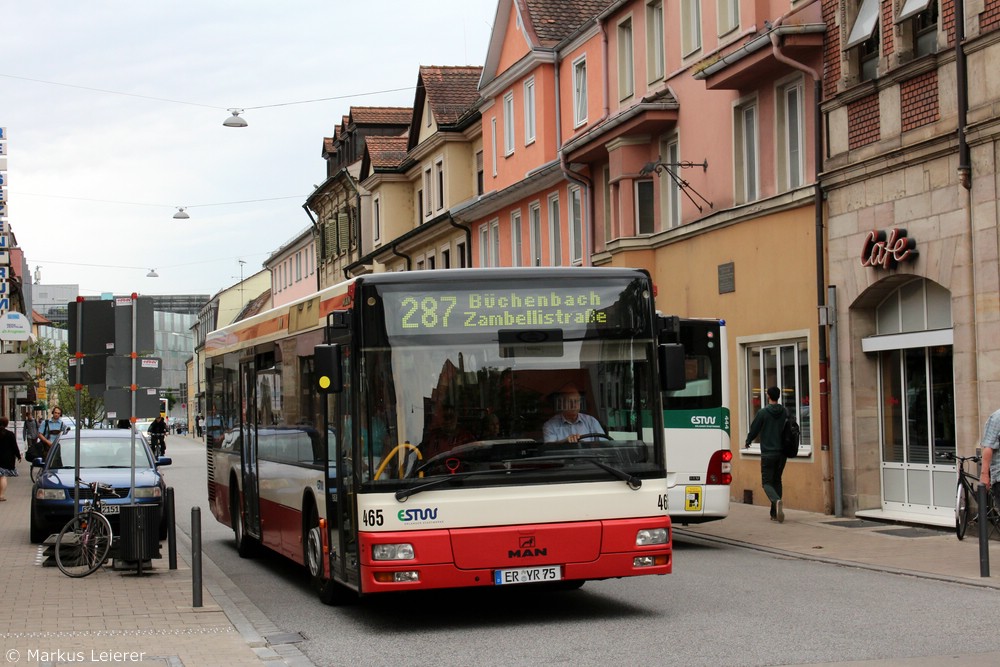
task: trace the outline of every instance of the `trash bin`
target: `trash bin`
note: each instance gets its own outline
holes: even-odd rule
[[[160,507],[156,505],[123,505],[120,509],[120,529],[118,558],[127,561],[145,561],[159,556],[159,537]]]

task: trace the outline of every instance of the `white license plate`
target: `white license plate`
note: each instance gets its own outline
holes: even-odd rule
[[[561,580],[561,568],[558,566],[546,566],[542,567],[522,568],[499,570],[494,571],[494,581],[495,585],[500,585],[534,583],[556,581]]]
[[[102,513],[108,515],[117,514],[121,513],[118,505],[103,505],[101,509]]]

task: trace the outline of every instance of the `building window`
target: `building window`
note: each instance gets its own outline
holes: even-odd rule
[[[380,198],[376,197],[373,200],[373,218],[372,233],[373,243],[380,243]]]
[[[717,0],[718,10],[718,34],[720,37],[726,35],[739,27],[739,0]]]
[[[541,250],[542,244],[541,221],[540,204],[536,202],[529,205],[529,220],[530,240],[531,266],[541,266]]]
[[[901,8],[896,20],[902,31],[908,30],[911,35],[910,46],[914,59],[937,52],[938,17],[938,2],[934,0],[907,0]]]
[[[646,5],[647,63],[648,81],[652,82],[663,78],[665,69],[664,58],[664,31],[663,4],[662,0],[657,0]]]
[[[804,139],[803,88],[801,78],[796,81],[778,88],[777,129],[777,151],[779,184],[786,190],[792,190],[802,185],[804,178],[804,166],[803,143]]]
[[[736,107],[734,127],[735,144],[737,149],[736,161],[736,197],[737,203],[744,203],[754,201],[758,198],[758,189],[757,168],[758,160],[757,137],[757,109],[756,100]]]
[[[681,38],[682,56],[687,57],[700,49],[702,44],[701,37],[701,0],[682,0],[680,9],[681,11],[681,29],[682,33]]]
[[[523,265],[523,255],[522,222],[521,213],[519,210],[511,213],[512,256],[512,260],[511,265],[515,267],[519,267]]]
[[[535,84],[533,76],[524,83],[525,143],[527,145],[535,142],[536,122]]]
[[[476,174],[477,194],[480,195],[484,193],[484,170],[483,151],[481,150],[476,152]]]
[[[497,175],[497,120],[495,116],[491,118],[491,159],[492,175],[495,179]]]
[[[577,264],[582,261],[583,249],[582,196],[581,189],[575,186],[570,188],[570,203],[571,209],[570,213],[571,219],[570,231],[571,247],[571,262]]]
[[[490,224],[490,254],[491,266],[500,266],[500,245],[499,220],[493,220]]]
[[[468,258],[466,250],[466,243],[463,241],[459,241],[456,245],[456,251],[458,258],[459,268],[468,268]]]
[[[612,192],[610,173],[610,166],[604,166],[602,170],[603,216],[604,214],[604,242],[606,247],[612,238],[612,208],[611,204]]]
[[[624,100],[632,96],[634,92],[633,36],[632,27],[632,21],[630,17],[619,24],[617,29],[618,47],[618,77],[619,99]]]
[[[484,224],[480,226],[479,233],[479,256],[480,266],[486,267],[490,266],[489,261],[489,224]]]
[[[417,204],[418,220],[418,224],[421,217],[423,213],[424,205],[424,193],[423,189],[417,189]]]
[[[808,345],[806,339],[797,339],[753,344],[745,346],[746,380],[746,428],[748,428],[757,412],[767,405],[766,388],[776,385],[781,392],[780,402],[799,425],[801,430],[800,455],[804,453],[803,446],[811,454],[811,433],[810,428],[811,410],[808,358]],[[760,454],[759,438],[751,446],[750,452]]]
[[[573,63],[573,88],[574,94],[573,98],[574,120],[575,128],[587,122],[588,113],[587,84],[587,71],[586,58],[582,57]]]
[[[443,161],[439,160],[434,164],[435,176],[435,183],[436,207],[438,211],[443,210],[445,201],[444,190]]]
[[[441,260],[442,258],[441,267],[443,269],[451,269],[451,252],[449,248],[443,248],[441,251]]]
[[[426,194],[424,215],[427,217],[431,215],[433,211],[433,203],[432,199],[433,195],[432,172],[430,166],[424,170],[423,183],[423,188]]]
[[[296,253],[295,260],[295,281],[298,282],[302,280],[302,255],[301,251]]]
[[[558,192],[549,196],[548,201],[549,232],[550,238],[550,266],[560,266],[562,262],[561,240],[563,233],[561,223],[560,204]]]
[[[652,179],[635,180],[635,202],[638,234],[652,234],[655,230],[654,203],[654,184]]]
[[[665,179],[661,179],[661,182],[666,181],[667,197],[667,226],[670,228],[678,227],[681,223],[681,193],[679,185],[676,179],[669,177]],[[667,141],[666,147],[663,153],[666,157],[666,162],[676,164],[680,162],[679,143],[678,139],[675,137]]]
[[[505,155],[513,154],[515,146],[514,125],[514,101],[512,92],[509,92],[504,95],[503,102],[504,128],[504,143]]]
[[[879,20],[880,4],[879,0],[861,0],[852,28],[844,47],[846,51],[857,49],[858,74],[861,81],[873,80],[877,73],[879,45],[880,41],[878,27]]]
[[[426,266],[428,270],[434,270],[436,267],[436,258],[433,252],[429,252],[426,258]]]

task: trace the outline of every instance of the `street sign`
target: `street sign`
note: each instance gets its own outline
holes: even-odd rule
[[[160,358],[152,357],[142,357],[136,359],[136,386],[144,388],[158,388],[162,383],[162,363]],[[132,360],[129,356],[114,355],[107,358],[107,379],[106,383],[108,387],[129,387],[132,383]]]
[[[113,351],[114,339],[113,323],[114,319],[112,304],[108,302],[92,300],[93,301],[77,301],[68,303],[68,350],[71,355],[75,355],[78,351],[84,354],[107,354]],[[82,314],[82,341],[77,341],[77,324],[80,311]]]
[[[126,355],[132,353],[132,306],[133,300],[129,298],[119,298],[114,301],[114,352],[119,355]],[[136,306],[136,354],[147,354],[154,352],[153,309],[153,302],[152,297],[139,297],[135,300]],[[101,303],[111,304],[111,302],[103,301]]]
[[[71,384],[94,385],[104,383],[106,368],[107,355],[93,355],[87,357],[79,358],[71,357],[68,361],[69,372],[68,379]],[[79,369],[79,377],[77,374],[77,369]]]
[[[132,392],[127,389],[109,388],[104,392],[104,404],[109,418],[114,419],[128,418],[133,415],[138,419],[153,418],[159,415],[160,410],[159,393],[158,389],[140,389],[135,392],[136,414],[131,415]]]

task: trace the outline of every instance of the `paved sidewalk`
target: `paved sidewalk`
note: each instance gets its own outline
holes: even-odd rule
[[[225,592],[229,583],[209,562],[203,562],[204,587],[201,607],[193,607],[193,586],[189,562],[191,549],[187,536],[178,532],[177,569],[170,571],[166,540],[161,547],[163,558],[152,561],[153,569],[138,577],[134,571],[113,571],[109,564],[86,578],[70,579],[54,567],[43,567],[42,546],[29,543],[28,529],[31,482],[27,463],[18,464],[19,477],[9,479],[5,502],[0,503],[0,576],[3,580],[0,610],[0,665],[43,664],[162,665],[196,667],[309,664],[296,649],[292,655],[282,655],[255,630]]]
[[[785,509],[784,524],[770,521],[768,507],[732,503],[729,517],[721,521],[697,525],[674,527],[678,538],[693,537],[737,545],[778,554],[877,570],[951,581],[1000,589],[1000,541],[991,540],[989,544],[989,577],[982,577],[977,525],[971,526],[964,540],[958,541],[955,531],[819,514]]]

